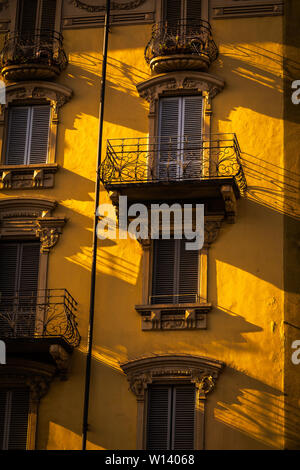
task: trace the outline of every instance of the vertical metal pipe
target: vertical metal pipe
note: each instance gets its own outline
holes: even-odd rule
[[[86,371],[85,378],[84,408],[83,413],[82,442],[82,450],[86,450],[87,435],[88,429],[88,418],[90,389],[91,367],[93,336],[94,318],[95,293],[96,279],[97,250],[98,246],[97,241],[97,235],[96,231],[97,225],[97,209],[99,205],[100,193],[100,187],[99,168],[101,163],[104,109],[106,82],[107,54],[108,48],[109,25],[110,15],[110,0],[106,0],[106,9],[104,31],[103,54],[100,103],[99,108],[99,125],[98,148],[98,153],[96,171],[95,198],[94,216],[92,260],[91,274],[90,293],[89,324],[88,330],[87,345]]]

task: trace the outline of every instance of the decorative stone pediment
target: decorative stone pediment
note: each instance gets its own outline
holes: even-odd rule
[[[57,83],[42,81],[31,82],[20,82],[6,87],[6,104],[1,104],[1,109],[0,120],[4,120],[4,109],[14,102],[29,100],[45,100],[49,102],[54,111],[54,118],[56,117],[60,108],[72,98],[72,89]]]
[[[34,198],[21,198],[18,197],[0,200],[0,237],[9,238],[14,237],[27,238],[38,237],[41,242],[41,253],[49,252],[51,248],[56,245],[62,232],[62,228],[66,222],[66,217],[56,217],[52,216],[52,212],[57,205],[56,201],[46,199]]]
[[[89,2],[85,2],[77,0],[70,0],[71,4],[80,9],[87,11],[91,13],[96,12],[102,12],[106,10],[106,0],[89,0]],[[128,1],[115,1],[111,2],[111,10],[125,10],[134,9],[145,3],[146,0],[130,0]]]
[[[178,71],[158,75],[147,80],[137,84],[137,89],[140,96],[150,103],[150,111],[154,104],[159,98],[160,96],[172,93],[196,92],[201,93],[208,99],[214,98],[225,86],[224,80],[214,75],[202,72],[190,71]]]
[[[178,382],[187,381],[194,383],[196,388],[199,393],[199,398],[204,399],[208,393],[214,389],[218,377],[224,366],[223,362],[203,357],[187,355],[167,355],[163,356],[155,356],[140,359],[121,364],[121,368],[127,376],[130,386],[131,391],[136,395],[138,399],[144,400],[144,394],[149,384],[166,381],[170,382],[174,381]]]

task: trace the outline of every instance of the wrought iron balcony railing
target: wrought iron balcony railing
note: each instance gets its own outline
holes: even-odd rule
[[[246,181],[241,161],[239,145],[235,134],[216,134],[208,136],[185,136],[181,139],[177,136],[165,136],[150,138],[141,138],[115,139],[107,141],[107,149],[106,156],[100,168],[100,178],[106,188],[111,189],[117,186],[144,183],[158,183],[188,181],[196,181],[230,177],[234,178],[242,194],[246,188]]]
[[[171,22],[165,21],[154,24],[152,31],[152,36],[145,49],[145,58],[147,63],[150,64],[151,68],[157,72],[173,69],[174,70],[183,68],[200,69],[205,69],[218,57],[218,49],[213,39],[211,27],[209,23],[203,20],[186,19],[181,21]],[[163,60],[168,56],[169,60]],[[176,56],[176,62],[174,62],[174,56]],[[180,60],[180,56],[185,61]],[[190,62],[187,60],[190,56]]]
[[[2,295],[0,301],[0,338],[39,338],[60,337],[66,341],[69,345],[75,347],[79,345],[80,341],[80,335],[77,326],[75,314],[77,310],[77,303],[66,289],[46,289],[33,292],[24,291],[16,292],[13,296],[6,295]]]
[[[28,76],[28,67],[29,65],[36,69],[41,65],[44,69],[44,75],[54,76],[59,74],[66,66],[68,62],[63,46],[63,38],[60,33],[50,30],[37,30],[34,32],[21,32],[17,31],[6,34],[3,48],[0,55],[0,65],[2,70],[2,74],[7,78],[22,78],[21,70],[15,68],[22,66]],[[36,73],[35,70],[30,73]]]

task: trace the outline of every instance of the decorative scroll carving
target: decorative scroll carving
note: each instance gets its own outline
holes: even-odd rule
[[[122,369],[127,376],[130,385],[130,389],[136,396],[138,400],[143,400],[145,392],[149,384],[160,382],[165,379],[178,381],[183,380],[190,380],[190,382],[195,384],[196,388],[199,392],[199,399],[205,399],[207,394],[214,389],[217,379],[225,364],[223,362],[201,357],[184,355],[157,356],[145,358],[129,362],[121,365]]]
[[[34,189],[49,188],[54,186],[54,175],[58,168],[57,164],[43,164],[35,166],[33,164],[29,167],[25,165],[23,166],[3,165],[0,169],[0,180],[2,184],[2,189]]]
[[[59,237],[62,233],[62,229],[66,222],[66,217],[56,217],[52,216],[52,212],[57,205],[56,201],[37,198],[21,198],[16,198],[2,199],[0,202],[0,236],[18,237],[27,236],[35,236],[40,238],[41,242],[41,253],[48,252],[58,241]]]
[[[207,324],[207,318],[206,316],[212,308],[211,304],[200,304],[196,306],[187,304],[185,305],[169,305],[154,305],[136,306],[136,311],[141,315],[142,323],[142,330],[145,331],[170,330],[201,329],[205,329]]]
[[[32,375],[26,379],[26,385],[30,388],[31,396],[31,400],[34,402],[39,402],[42,397],[43,397],[47,394],[52,378],[46,376],[38,375]]]
[[[91,13],[105,11],[106,9],[106,2],[102,5],[91,5],[86,3],[79,0],[71,0],[70,3],[74,5],[76,7],[80,9],[85,10]],[[133,1],[123,2],[111,2],[111,9],[114,10],[125,10],[134,9],[145,3],[146,0],[131,0]]]
[[[219,234],[219,233],[221,226],[221,220],[216,220],[214,221],[209,221],[205,222],[204,231],[205,231],[204,238],[204,245],[207,246],[215,242]]]
[[[63,218],[45,217],[41,217],[37,219],[36,236],[40,238],[41,244],[41,253],[49,252],[51,248],[53,248],[57,243],[62,232],[62,229],[67,219]]]
[[[225,84],[224,80],[216,76],[206,73],[194,71],[178,71],[176,72],[164,73],[137,84],[137,91],[141,97],[150,103],[150,111],[154,112],[153,108],[155,101],[159,99],[159,96],[170,91],[181,91],[181,92],[193,90],[203,94],[206,98],[213,98],[223,89]]]

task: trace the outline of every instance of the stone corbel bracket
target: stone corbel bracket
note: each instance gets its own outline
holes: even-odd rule
[[[212,307],[211,304],[205,303],[206,304],[166,305],[137,305],[135,308],[137,312],[141,315],[142,323],[142,330],[145,331],[170,330],[184,330],[205,329],[207,326],[207,315],[210,311]]]
[[[66,222],[67,221],[65,217],[42,217],[37,218],[36,225],[36,236],[40,238],[41,244],[41,253],[45,253],[50,251],[50,249],[54,247],[57,243],[62,232],[62,230]]]
[[[221,188],[221,193],[224,200],[226,216],[229,223],[235,223],[237,211],[237,204],[236,197],[233,190],[232,186],[227,185],[223,185]]]
[[[225,365],[223,362],[203,357],[187,355],[166,355],[164,356],[153,356],[136,360],[121,364],[121,368],[128,378],[130,389],[136,396],[138,400],[143,401],[145,392],[149,384],[165,381],[188,382],[195,384],[198,394],[198,399],[205,399],[208,393],[214,390],[218,378]]]
[[[67,373],[70,361],[70,354],[60,345],[56,344],[52,344],[49,349],[49,352],[55,361],[55,362],[57,366],[57,373],[61,379],[62,380],[66,380],[67,378]]]

